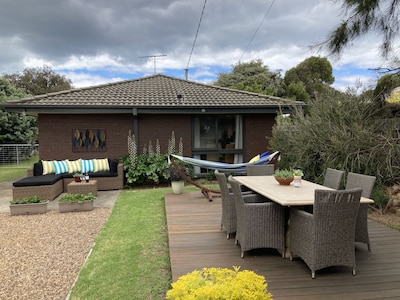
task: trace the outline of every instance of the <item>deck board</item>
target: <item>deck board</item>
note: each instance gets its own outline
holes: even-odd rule
[[[234,242],[233,238],[228,240],[224,231],[220,231],[221,211],[221,198],[215,197],[211,203],[199,192],[186,192],[180,195],[165,193],[165,199],[172,275],[173,281],[177,280],[180,276],[197,269],[205,267],[226,267],[239,266],[243,269],[248,269],[266,277],[268,284],[268,290],[275,300],[286,299],[356,299],[400,299],[400,232],[369,220],[369,230],[372,250],[370,253],[364,244],[356,244],[356,253],[357,275],[352,277],[350,268],[334,267],[321,270],[316,272],[316,279],[311,279],[310,271],[304,262],[298,258],[293,260],[283,259],[277,251],[272,249],[262,249],[246,252],[244,260],[240,258],[240,249]]]

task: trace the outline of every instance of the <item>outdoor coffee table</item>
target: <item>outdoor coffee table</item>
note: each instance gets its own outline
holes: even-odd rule
[[[89,180],[89,182],[84,181],[78,182],[73,181],[67,185],[67,192],[73,194],[87,194],[91,193],[95,196],[97,196],[97,180]]]

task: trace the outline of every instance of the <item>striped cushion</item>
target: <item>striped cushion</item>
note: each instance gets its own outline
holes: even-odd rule
[[[75,173],[80,173],[81,171],[81,163],[80,159],[72,161],[67,160],[68,173],[74,174]]]
[[[84,173],[94,172],[94,167],[93,160],[87,160],[81,159],[81,172]]]
[[[68,169],[66,160],[62,160],[64,161],[53,161],[54,168],[55,170],[55,174],[60,174],[69,172],[68,171]]]
[[[54,166],[53,161],[46,161],[42,160],[43,172],[42,174],[45,175],[49,174],[53,174],[55,173],[55,169]]]
[[[108,159],[93,159],[94,171],[95,172],[108,171],[110,170],[109,165]]]

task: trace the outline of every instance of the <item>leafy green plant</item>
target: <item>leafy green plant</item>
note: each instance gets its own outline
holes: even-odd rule
[[[292,170],[286,169],[279,169],[274,172],[274,177],[279,178],[285,179],[292,178],[294,177],[293,172]]]
[[[167,155],[163,154],[159,155],[145,153],[147,154],[138,154],[135,159],[135,165],[131,164],[131,158],[128,156],[126,156],[121,159],[123,163],[125,172],[126,181],[126,185],[131,186],[147,185],[152,184],[157,184],[167,182],[166,174],[165,170],[169,169],[168,168],[168,164]]]
[[[261,300],[272,299],[272,295],[267,292],[267,284],[264,276],[259,275],[254,272],[249,270],[239,271],[240,267],[233,267],[233,270],[225,268],[204,268],[201,270],[196,270],[180,277],[176,282],[172,283],[172,289],[167,292],[166,299],[172,300],[181,299],[229,299],[236,300],[257,299]]]
[[[30,196],[32,197],[28,197],[20,198],[15,200],[11,200],[10,203],[11,204],[25,204],[40,203],[44,203],[48,201],[46,200],[41,199],[39,196]]]
[[[91,193],[87,194],[66,194],[59,199],[58,202],[65,203],[82,203],[85,201],[95,200],[97,198]]]
[[[302,170],[300,169],[294,169],[293,171],[293,175],[296,176],[304,176],[304,174]]]

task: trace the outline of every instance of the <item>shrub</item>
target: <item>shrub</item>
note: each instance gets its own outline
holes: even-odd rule
[[[122,157],[122,161],[124,166],[126,181],[127,186],[136,186],[153,184],[157,184],[167,182],[166,174],[165,170],[169,169],[168,168],[168,162],[166,154],[157,155],[145,153],[146,154],[140,154],[136,156],[135,163],[134,165],[131,164],[129,156]]]
[[[273,129],[273,135],[270,141],[271,148],[282,152],[282,159],[279,164],[279,168],[288,168],[292,166],[301,166],[305,174],[306,179],[317,182],[322,183],[324,174],[327,167],[364,174],[369,174],[377,177],[377,181],[385,185],[390,185],[400,181],[400,149],[399,144],[400,138],[398,133],[399,121],[395,118],[390,118],[390,108],[382,106],[371,98],[340,93],[328,92],[311,102],[306,111],[296,108],[290,117],[279,117]]]
[[[172,300],[185,299],[202,299],[206,300],[217,299],[227,299],[236,300],[256,299],[260,300],[267,299],[272,299],[272,295],[267,292],[267,284],[264,276],[259,275],[250,270],[239,271],[240,267],[233,267],[233,270],[222,268],[204,268],[201,270],[196,270],[180,277],[176,282],[172,283],[172,288],[166,293],[166,299]]]

